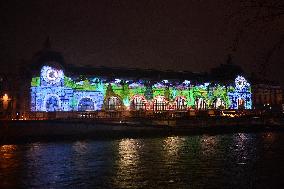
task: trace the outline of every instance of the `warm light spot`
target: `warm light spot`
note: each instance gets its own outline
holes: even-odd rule
[[[137,164],[139,157],[137,153],[137,149],[140,147],[134,139],[124,139],[119,142],[119,154],[121,158],[120,157],[120,162],[121,166],[126,166],[133,165]]]
[[[114,188],[128,188],[130,187],[132,183],[128,182],[130,181],[135,177],[139,177],[138,170],[139,172],[140,166],[139,168],[140,157],[138,151],[140,147],[141,149],[140,141],[137,139],[123,139],[119,141],[118,146],[118,158],[116,163],[118,167],[117,168],[116,176],[114,180],[114,185],[118,186]]]
[[[6,94],[4,94],[3,99],[3,101],[8,101],[9,99],[8,95]]]
[[[180,150],[185,140],[183,137],[175,136],[173,137],[167,137],[164,141],[164,147],[166,151],[169,155],[176,155]]]
[[[5,159],[10,159],[13,155],[13,153],[16,149],[17,148],[16,145],[4,145],[0,146],[0,156]]]

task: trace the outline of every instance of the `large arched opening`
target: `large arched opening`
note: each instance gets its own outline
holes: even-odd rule
[[[45,108],[47,112],[52,112],[61,110],[60,109],[60,99],[56,96],[51,96],[47,98],[45,104]]]
[[[85,97],[87,98],[82,98],[79,102],[78,107],[78,111],[94,111],[95,109],[95,104],[91,98]]]

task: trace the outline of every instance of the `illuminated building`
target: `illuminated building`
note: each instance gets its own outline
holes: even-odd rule
[[[242,75],[228,74],[233,77],[225,81],[217,78],[214,74],[200,73],[195,73],[187,71],[180,72],[168,71],[162,71],[146,69],[133,69],[94,67],[87,66],[81,67],[66,64],[64,58],[61,53],[51,50],[49,40],[47,40],[44,49],[35,54],[29,66],[24,68],[27,70],[21,69],[22,78],[16,80],[22,83],[13,86],[20,86],[19,93],[17,100],[21,114],[28,112],[84,112],[107,111],[111,112],[122,111],[152,112],[175,111],[187,111],[191,109],[199,110],[216,109],[252,109],[251,89],[251,85]]]
[[[16,81],[4,83],[13,83],[8,90],[3,90],[3,82],[1,82],[0,109],[0,114],[10,115],[14,114],[23,118],[39,119],[48,117],[55,114],[43,112],[60,112],[56,116],[60,114],[63,117],[111,117],[122,116],[128,116],[130,111],[135,116],[140,116],[149,115],[153,112],[159,113],[176,112],[181,115],[185,115],[184,112],[189,112],[189,115],[198,115],[193,112],[199,112],[203,115],[204,110],[246,110],[254,108],[258,110],[257,105],[263,106],[263,101],[265,106],[273,104],[282,104],[282,98],[280,87],[275,88],[275,93],[267,95],[260,85],[251,85],[245,77],[242,71],[232,63],[222,64],[219,67],[212,69],[210,73],[195,73],[187,71],[162,71],[147,69],[136,69],[114,68],[84,66],[79,67],[65,63],[63,56],[59,52],[53,51],[48,47],[35,54],[30,65],[21,70],[22,75],[18,77],[7,77]],[[11,108],[7,108],[7,102],[12,105]],[[9,94],[8,101],[5,93]],[[207,111],[210,112],[219,112],[217,111]]]
[[[113,111],[118,110],[146,110],[161,111],[176,110],[185,111],[189,109],[196,109],[200,110],[213,109],[251,109],[252,105],[251,96],[251,86],[247,80],[241,76],[237,76],[234,82],[228,85],[223,85],[219,83],[207,81],[202,83],[197,81],[191,82],[191,78],[187,78],[183,80],[163,78],[159,80],[155,80],[123,78],[111,78],[107,76],[99,75],[87,75],[79,77],[75,75],[68,75],[64,73],[64,68],[53,62],[46,62],[41,68],[39,74],[31,79],[31,111],[44,111],[48,112],[59,111],[86,111],[109,110]]]

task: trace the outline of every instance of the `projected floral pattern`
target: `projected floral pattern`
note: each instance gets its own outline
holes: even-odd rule
[[[31,81],[31,111],[82,111],[111,110],[153,110],[157,111],[170,110],[180,110],[197,109],[201,110],[208,109],[251,109],[252,105],[251,94],[251,86],[243,76],[238,76],[231,85],[227,85],[208,83],[193,84],[190,80],[178,81],[163,80],[152,83],[145,80],[125,80],[118,78],[111,80],[95,77],[80,77],[83,79],[74,78],[66,76],[62,70],[54,68],[50,66],[43,66],[39,76],[33,77]]]

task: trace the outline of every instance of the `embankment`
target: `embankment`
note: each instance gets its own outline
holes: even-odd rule
[[[208,134],[212,135],[228,133],[243,132],[262,132],[271,131],[284,132],[284,126],[281,124],[262,124],[250,122],[226,122],[224,121],[216,123],[202,120],[191,122],[187,120],[179,121],[151,121],[153,122],[139,121],[134,122],[132,121],[107,121],[85,120],[44,120],[38,121],[32,120],[34,121],[0,121],[0,144],[23,143],[41,141],[52,141],[75,140],[80,140],[89,139],[93,140],[102,139],[130,138],[145,137],[154,137],[178,135],[193,135]]]

